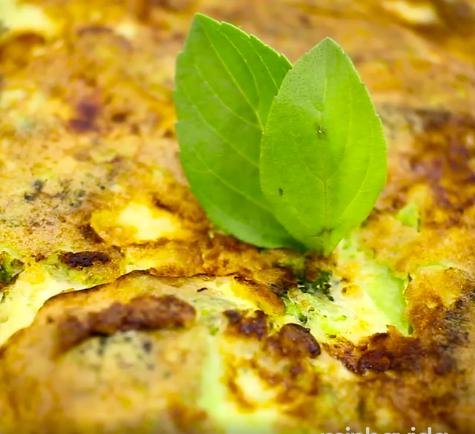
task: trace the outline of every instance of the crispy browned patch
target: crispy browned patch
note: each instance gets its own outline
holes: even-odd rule
[[[103,264],[108,263],[111,259],[105,252],[87,251],[81,252],[65,252],[59,255],[59,259],[65,264],[71,267],[75,268],[79,268],[90,267],[97,263]]]
[[[475,152],[470,138],[475,126],[475,119],[467,115],[459,115],[448,112],[441,112],[425,110],[418,110],[417,114],[423,122],[424,129],[420,137],[419,143],[423,145],[420,153],[409,162],[417,178],[428,181],[440,206],[451,210],[450,215],[456,217],[475,202],[472,189],[475,185],[475,172],[469,160]],[[463,185],[463,190],[459,187]]]
[[[361,375],[368,371],[382,372],[390,370],[397,371],[410,371],[420,369],[420,360],[425,354],[423,349],[419,340],[415,338],[401,336],[394,328],[389,333],[379,333],[370,337],[363,342],[357,345],[339,338],[337,342],[333,344],[324,344],[325,348],[330,354],[338,359],[349,369],[353,372]]]
[[[211,274],[228,274],[235,273],[239,270],[240,274],[244,275],[248,274],[258,266],[262,265],[262,258],[257,248],[248,244],[241,242],[235,238],[224,236],[220,234],[216,234],[204,247],[203,256],[205,272]]]
[[[131,254],[147,254],[156,255],[157,261],[150,273],[160,276],[164,276],[181,277],[197,275],[203,273],[203,261],[201,251],[201,245],[197,242],[191,242],[185,243],[177,241],[164,241],[160,242],[148,243],[144,246],[138,245],[131,245],[128,250]]]
[[[233,310],[224,311],[224,314],[228,320],[228,333],[234,334],[245,337],[255,337],[260,340],[266,336],[268,331],[267,322],[267,316],[263,311],[259,310],[250,315],[244,312]]]
[[[313,412],[313,399],[318,395],[320,382],[318,374],[312,365],[311,360],[320,354],[320,347],[318,343],[308,330],[296,324],[286,324],[277,331],[271,334],[267,318],[261,311],[256,311],[251,315],[245,312],[228,311],[224,314],[231,320],[228,330],[233,336],[248,340],[252,340],[254,352],[243,357],[230,356],[228,362],[226,383],[231,396],[240,407],[247,410],[252,410],[262,403],[257,402],[255,397],[246,390],[239,381],[240,373],[251,372],[272,392],[272,399],[275,405],[282,405],[287,413],[304,418]]]
[[[207,413],[203,410],[192,406],[188,406],[181,402],[173,402],[169,407],[170,416],[173,422],[176,426],[178,430],[192,434],[199,434],[210,430],[209,421],[207,418]]]
[[[25,33],[16,35],[10,38],[9,43],[4,43],[0,44],[0,60],[7,60],[15,64],[16,66],[21,67],[26,64],[31,53],[36,47],[44,45],[46,41],[44,37],[34,32],[25,32]]]
[[[59,321],[58,326],[60,351],[66,351],[91,336],[109,336],[119,331],[136,330],[149,330],[167,328],[185,327],[194,320],[196,313],[194,308],[186,302],[172,295],[158,296],[140,296],[133,299],[127,304],[114,303],[107,308],[97,312],[91,312],[84,316],[71,314]]]
[[[268,268],[255,272],[253,277],[256,281],[269,287],[272,292],[280,297],[286,293],[288,289],[295,286],[297,282],[295,277],[293,273],[289,268],[277,267]]]
[[[233,279],[241,284],[237,286],[237,290],[241,296],[255,301],[257,305],[270,314],[274,313],[281,314],[284,312],[284,306],[282,300],[272,288],[272,283],[279,283],[281,276],[274,274],[275,281],[269,280],[265,283],[261,283],[254,278],[250,278],[240,274],[236,274]],[[254,273],[250,271],[249,275],[252,277]]]
[[[321,354],[320,346],[309,330],[297,324],[285,324],[276,334],[268,338],[266,344],[269,349],[276,352],[281,355],[287,357],[293,357],[297,358],[306,357],[314,358]]]
[[[177,215],[188,221],[199,225],[201,229],[209,229],[209,225],[203,211],[196,201],[194,197],[188,189],[184,186],[175,182],[168,183],[162,187],[162,191],[153,194],[153,203],[158,207],[164,209]]]
[[[471,322],[475,313],[473,291],[469,286],[460,298],[449,308],[445,308],[442,303],[423,297],[415,303],[411,317],[415,328],[413,337],[400,336],[394,329],[370,337],[356,345],[340,340],[334,344],[324,344],[325,350],[338,359],[350,370],[360,376],[361,387],[359,401],[360,419],[370,418],[376,405],[391,409],[399,420],[388,425],[392,431],[414,425],[416,420],[420,424],[432,425],[434,430],[458,433],[472,433],[470,412],[474,410],[473,389],[473,382],[468,375],[467,367],[473,364],[473,347],[474,337]]]
[[[398,167],[391,173],[392,179],[385,193],[391,201],[396,209],[404,205],[407,200],[406,194],[414,185],[423,184],[429,186],[435,205],[429,209],[423,210],[423,220],[426,225],[450,226],[459,224],[465,212],[475,204],[475,171],[472,161],[475,154],[475,148],[473,142],[473,131],[475,127],[475,119],[472,115],[465,113],[456,113],[444,110],[426,109],[411,109],[407,107],[401,107],[403,112],[405,127],[409,128],[413,137],[411,147],[399,152],[394,160]],[[391,126],[391,118],[398,109],[386,107],[386,124]]]
[[[76,116],[69,120],[69,125],[75,132],[82,133],[87,132],[96,128],[96,121],[98,116],[100,112],[100,106],[96,100],[92,99],[84,99],[79,101],[76,106]]]

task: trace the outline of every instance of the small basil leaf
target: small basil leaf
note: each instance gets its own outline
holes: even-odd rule
[[[228,23],[221,23],[199,13],[195,17],[183,51],[177,58],[175,102],[178,116],[177,133],[180,145],[180,158],[192,190],[211,220],[220,228],[247,242],[264,247],[296,246],[297,244],[274,216],[260,188],[259,175],[259,159],[262,131],[272,102],[285,75],[291,66],[288,60],[255,38]]]
[[[382,126],[365,87],[349,58],[337,43],[330,39],[325,39],[301,58],[286,76],[270,110],[261,145],[260,174],[263,192],[272,205],[278,219],[294,237],[310,248],[328,255],[340,240],[368,216],[386,180],[386,146]]]

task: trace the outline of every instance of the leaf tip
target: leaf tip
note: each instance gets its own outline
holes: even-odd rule
[[[192,24],[192,28],[195,27],[215,27],[220,26],[221,22],[203,13],[198,12],[194,15]]]
[[[323,39],[322,39],[318,45],[320,48],[337,50],[340,52],[344,52],[344,51],[342,47],[337,41],[332,38],[328,36]]]

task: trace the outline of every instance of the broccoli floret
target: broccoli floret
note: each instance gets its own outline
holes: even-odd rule
[[[0,288],[1,288],[14,282],[19,274],[23,269],[23,262],[13,257],[9,254],[5,252],[0,252]]]

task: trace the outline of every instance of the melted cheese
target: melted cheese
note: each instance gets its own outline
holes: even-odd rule
[[[91,221],[91,225],[100,236],[116,245],[123,245],[137,243],[141,243],[163,239],[185,239],[189,234],[183,226],[179,218],[170,212],[162,209],[152,207],[149,203],[137,200],[128,203],[121,207],[115,208],[111,210],[102,210],[94,212]]]
[[[134,239],[139,242],[144,241],[150,241],[167,237],[174,234],[180,230],[180,224],[173,215],[163,210],[155,210],[151,211],[146,205],[138,203],[132,203],[122,210],[118,216],[117,222],[120,226],[133,228],[135,232]]]

